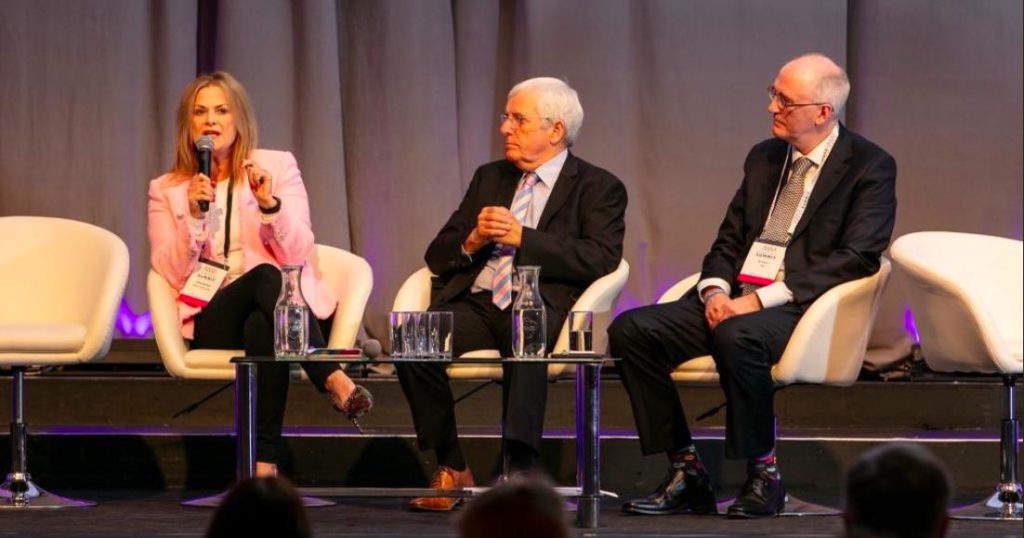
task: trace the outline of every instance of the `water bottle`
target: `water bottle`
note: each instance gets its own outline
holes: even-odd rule
[[[281,268],[282,274],[282,289],[276,304],[274,314],[274,334],[275,358],[296,358],[304,356],[308,349],[308,332],[309,308],[302,294],[300,283],[301,265],[286,265]]]
[[[513,354],[515,358],[544,358],[546,354],[546,314],[543,301],[539,289],[540,266],[518,266],[515,271],[519,287],[519,292],[512,309],[513,321]]]

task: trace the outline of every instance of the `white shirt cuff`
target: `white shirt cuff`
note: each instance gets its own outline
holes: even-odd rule
[[[764,309],[783,305],[793,301],[793,294],[783,281],[778,281],[757,289],[755,291]]]
[[[719,278],[708,278],[699,281],[697,284],[698,296],[703,303],[703,292],[705,288],[712,287],[719,287],[724,291],[727,297],[731,296],[731,285],[723,279]]]

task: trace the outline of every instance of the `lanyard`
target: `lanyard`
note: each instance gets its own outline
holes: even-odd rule
[[[231,217],[233,202],[233,181],[229,180],[227,188],[228,192],[227,195],[227,203],[225,220],[224,239],[224,248],[223,253],[225,262],[227,262],[230,245]]]

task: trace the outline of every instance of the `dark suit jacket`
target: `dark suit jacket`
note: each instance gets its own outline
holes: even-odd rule
[[[521,247],[517,250],[515,265],[540,265],[540,291],[548,306],[566,312],[587,286],[596,279],[613,271],[620,262],[625,228],[624,213],[627,203],[625,186],[611,173],[574,156],[570,152],[534,230],[524,227]],[[433,305],[449,301],[470,288],[495,248],[494,242],[482,248],[469,257],[462,255],[461,245],[474,227],[481,209],[486,206],[510,206],[523,172],[507,160],[489,163],[478,168],[459,207],[451,216],[426,251],[425,260],[435,277],[431,301]]]
[[[794,301],[805,309],[824,292],[838,284],[873,274],[879,269],[881,252],[889,245],[894,225],[896,205],[895,190],[896,162],[886,151],[841,125],[839,136],[815,184],[806,209],[799,221],[785,255],[785,283],[794,295]],[[701,278],[718,277],[732,283],[735,292],[738,287],[736,278],[750,248],[765,224],[787,155],[787,143],[778,139],[769,139],[754,146],[745,160],[743,182],[731,202],[716,239],[704,260]]]

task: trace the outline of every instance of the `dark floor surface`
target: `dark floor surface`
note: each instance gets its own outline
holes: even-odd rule
[[[0,536],[54,536],[97,537],[147,536],[155,537],[202,536],[213,509],[180,507],[178,502],[183,497],[180,491],[104,492],[64,492],[69,495],[98,501],[99,505],[92,508],[18,512],[0,511]],[[601,528],[596,531],[575,530],[574,536],[641,536],[648,537],[671,536],[707,537],[764,535],[785,536],[838,536],[842,529],[842,519],[837,516],[815,517],[783,517],[767,520],[739,521],[713,516],[686,516],[640,517],[623,515],[618,509],[618,501],[608,500],[602,512]],[[403,499],[338,499],[338,506],[310,509],[309,513],[316,537],[347,536],[377,536],[421,538],[440,536],[455,536],[455,528],[460,512],[449,514],[425,514],[406,511]],[[1022,536],[1022,525],[1018,522],[953,521],[951,536]]]

